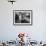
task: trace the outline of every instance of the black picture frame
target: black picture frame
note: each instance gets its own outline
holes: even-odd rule
[[[33,14],[32,10],[13,10],[13,25],[32,25],[33,23]]]

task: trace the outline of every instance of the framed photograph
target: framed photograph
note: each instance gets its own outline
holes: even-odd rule
[[[16,25],[30,25],[28,24],[32,25],[32,10],[13,10],[13,24]]]

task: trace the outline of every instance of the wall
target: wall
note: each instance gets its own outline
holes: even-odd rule
[[[40,41],[43,40],[43,41],[46,40],[46,1],[44,0],[17,0],[16,3],[15,2],[13,6],[10,2],[9,2],[6,0],[0,0],[0,40],[12,40],[10,39],[14,40],[15,40],[15,39],[17,36],[18,32],[23,32],[30,33],[31,34],[31,38],[34,40]],[[20,9],[18,10],[22,9],[26,9],[34,11],[33,12],[33,22],[32,26],[14,26],[13,23],[13,10],[17,9],[15,10]]]

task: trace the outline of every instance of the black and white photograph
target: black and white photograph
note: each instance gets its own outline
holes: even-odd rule
[[[14,10],[13,13],[13,24],[31,24],[31,20],[32,14],[32,10]]]

